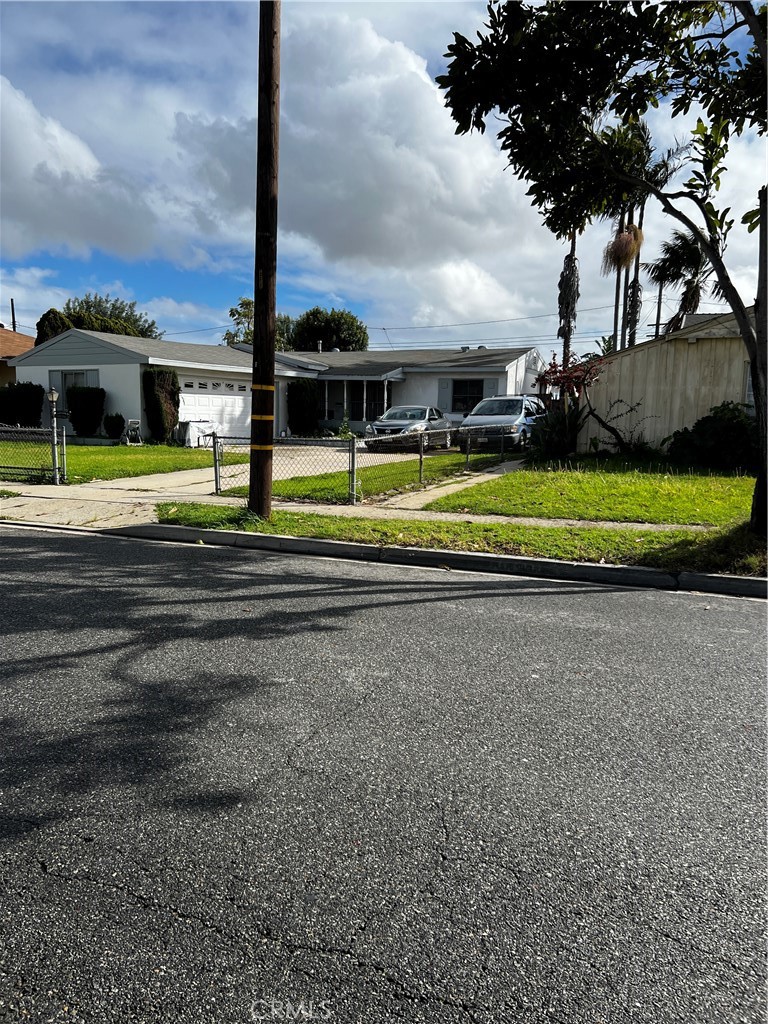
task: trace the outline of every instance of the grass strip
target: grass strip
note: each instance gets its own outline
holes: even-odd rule
[[[294,512],[275,512],[268,521],[258,520],[247,509],[186,503],[157,505],[158,522],[208,529],[237,530],[290,536],[329,539],[378,545],[495,553],[566,560],[652,567],[674,571],[692,571],[759,576],[766,575],[765,543],[749,532],[745,524],[708,532],[686,530],[662,531],[622,530],[587,527],[526,527],[509,524],[487,524],[357,518]]]
[[[489,514],[620,522],[635,522],[723,526],[739,522],[749,515],[755,478],[740,476],[714,476],[674,473],[650,473],[635,469],[616,471],[576,467],[568,470],[532,469],[514,471],[490,481],[435,500],[425,507],[430,510],[471,514]]]
[[[327,503],[346,503],[349,489],[349,475],[345,470],[323,474],[294,477],[288,480],[273,480],[273,496],[283,499],[304,500]],[[420,487],[418,458],[381,463],[376,465],[359,468],[357,472],[359,497],[369,497],[412,489]],[[423,484],[426,485],[461,474],[466,469],[466,457],[458,452],[445,455],[428,456],[424,459]],[[470,472],[482,472],[499,461],[499,454],[472,456],[470,464]],[[223,493],[228,496],[247,497],[248,485],[243,485],[227,489]]]

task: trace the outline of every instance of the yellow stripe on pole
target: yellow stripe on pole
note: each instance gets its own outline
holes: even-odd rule
[[[262,421],[274,421],[274,415],[251,415],[251,420]]]
[[[251,387],[252,390],[263,390],[275,392],[275,385],[252,384]]]
[[[272,451],[275,447],[272,445],[251,445],[249,450],[264,451]]]

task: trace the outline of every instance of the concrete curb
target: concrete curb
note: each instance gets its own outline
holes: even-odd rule
[[[503,555],[380,546],[331,540],[203,529],[157,524],[140,524],[135,526],[95,529],[88,532],[121,537],[211,545],[339,558],[418,567],[429,567],[628,587],[689,591],[756,598],[768,598],[768,580],[748,577],[720,576],[685,572],[673,573],[647,568],[581,563]]]

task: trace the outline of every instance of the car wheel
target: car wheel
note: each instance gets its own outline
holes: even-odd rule
[[[446,431],[443,447],[446,450],[450,449],[451,445],[451,435],[450,431]]]
[[[527,449],[529,442],[527,431],[523,431],[520,437],[520,445],[521,449]]]

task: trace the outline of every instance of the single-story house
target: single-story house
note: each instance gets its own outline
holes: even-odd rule
[[[180,386],[180,421],[212,421],[220,425],[222,432],[234,436],[249,436],[251,384],[251,357],[246,353],[227,346],[188,344],[71,329],[30,350],[13,360],[18,380],[26,380],[41,384],[47,389],[54,386],[60,395],[59,407],[66,411],[66,391],[72,385],[100,387],[106,391],[105,414],[119,413],[126,419],[140,419],[142,436],[150,436],[143,402],[142,373],[148,367],[168,367],[176,370]],[[44,416],[48,416],[47,403],[44,403]]]
[[[0,326],[0,387],[16,381],[16,371],[9,361],[34,347],[35,338]]]
[[[277,352],[275,359],[275,435],[288,432],[286,389],[291,380],[302,377],[319,381],[323,424],[333,430],[347,417],[353,430],[360,430],[392,405],[414,403],[437,406],[456,424],[485,396],[536,391],[534,380],[545,364],[536,348],[495,349],[465,346],[460,349],[381,350],[358,352]],[[210,421],[218,424],[224,436],[249,437],[252,355],[250,346],[199,345],[71,329],[12,360],[18,379],[55,387],[61,396],[60,407],[65,408],[67,388],[74,385],[97,386],[106,390],[105,412],[140,420],[143,436],[149,431],[143,407],[142,371],[149,366],[174,368],[181,388],[179,421]]]
[[[499,394],[537,393],[535,379],[546,365],[537,349],[532,347],[494,348],[465,346],[454,350],[416,349],[349,351],[325,351],[316,353],[282,352],[276,354],[276,376],[291,372],[316,379],[320,387],[321,425],[335,430],[346,416],[352,430],[359,431],[393,405],[422,404],[438,408],[457,425],[483,398]]]
[[[679,428],[690,427],[713,407],[728,401],[755,407],[747,353],[732,312],[721,314],[696,314],[686,317],[683,329],[617,352],[608,357],[599,380],[590,390],[590,399],[596,411],[608,421],[628,405],[638,407],[611,423],[624,434],[633,434],[656,447]],[[590,417],[579,435],[579,451],[589,450],[591,438],[607,441],[606,432]]]

